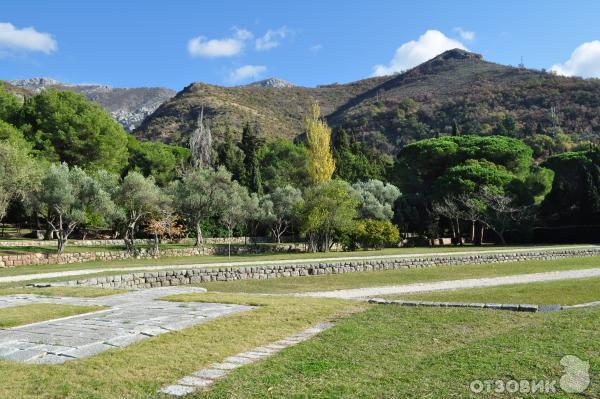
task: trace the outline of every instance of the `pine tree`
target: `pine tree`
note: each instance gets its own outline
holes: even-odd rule
[[[335,164],[331,150],[331,130],[321,118],[320,113],[320,106],[315,102],[310,106],[309,115],[306,119],[306,133],[309,153],[308,166],[308,173],[312,183],[317,184],[330,181],[335,169]]]

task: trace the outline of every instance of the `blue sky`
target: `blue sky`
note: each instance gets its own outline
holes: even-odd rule
[[[43,76],[74,83],[103,83],[121,87],[162,86],[179,89],[194,81],[225,85],[242,84],[258,79],[275,76],[306,86],[336,82],[347,82],[407,68],[448,47],[460,46],[482,54],[489,61],[517,65],[522,55],[526,67],[554,69],[561,74],[600,78],[600,1],[580,1],[566,3],[562,1],[375,1],[227,1],[66,1],[21,0],[3,2],[0,14],[0,79],[16,79]]]

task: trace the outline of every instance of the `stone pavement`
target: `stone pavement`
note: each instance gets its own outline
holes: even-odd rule
[[[203,289],[191,287],[171,287],[137,291],[111,296],[93,298],[58,298],[33,295],[16,295],[0,297],[0,308],[5,307],[38,303],[51,303],[81,305],[100,305],[109,307],[109,309],[7,329],[0,329],[0,359],[39,364],[56,364],[79,358],[83,358],[110,349],[124,347],[138,341],[154,336],[173,331],[177,331],[221,316],[252,309],[248,306],[211,303],[181,303],[158,300],[163,296],[186,293],[205,292]]]
[[[333,323],[325,322],[278,341],[265,346],[255,348],[250,351],[237,354],[224,359],[222,362],[213,364],[207,368],[201,369],[188,376],[183,377],[175,384],[164,387],[158,392],[172,396],[184,396],[198,389],[205,389],[209,387],[217,380],[224,377],[235,369],[244,365],[250,364],[273,355],[281,350],[309,339],[323,331],[333,327]]]
[[[339,290],[315,292],[310,292],[295,294],[299,296],[321,297],[347,299],[363,299],[378,295],[402,294],[444,290],[484,287],[539,282],[583,278],[596,277],[600,276],[600,268],[587,269],[538,273],[488,278],[468,279],[409,284]]]

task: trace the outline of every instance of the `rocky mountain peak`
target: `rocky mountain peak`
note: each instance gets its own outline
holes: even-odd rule
[[[431,61],[436,61],[457,60],[465,60],[469,59],[474,60],[483,60],[483,55],[456,48],[454,49],[448,50],[440,54],[432,59]]]
[[[154,87],[128,88],[114,88],[110,85],[88,84],[70,84],[61,82],[54,79],[43,77],[36,77],[28,79],[9,81],[13,86],[24,89],[37,94],[48,88],[71,91],[85,95],[88,99],[96,102],[112,115],[114,119],[123,125],[126,130],[132,131],[140,124],[142,120],[155,111],[161,104],[175,95],[175,91],[166,88]]]
[[[254,82],[247,85],[248,86],[273,87],[271,88],[285,88],[296,87],[296,85],[284,80],[274,77],[272,77],[267,79]]]

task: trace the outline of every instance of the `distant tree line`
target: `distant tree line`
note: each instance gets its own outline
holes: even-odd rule
[[[600,224],[600,149],[591,145],[576,152],[564,152],[553,146],[540,163],[535,147],[517,138],[504,135],[463,135],[457,123],[451,134],[417,141],[403,146],[394,158],[369,146],[342,128],[332,133],[320,114],[318,104],[313,104],[307,113],[304,139],[295,143],[284,140],[264,140],[258,124],[245,123],[239,143],[234,140],[235,133],[226,128],[221,141],[212,141],[209,121],[200,118],[189,148],[136,140],[98,106],[75,93],[47,90],[22,102],[0,87],[0,221],[24,222],[57,238],[58,251],[63,251],[72,235],[101,230],[122,238],[129,251],[136,252],[135,238],[141,235],[155,238],[155,251],[161,239],[194,235],[197,246],[202,246],[207,235],[271,234],[278,243],[287,234],[302,236],[313,251],[329,251],[336,242],[349,249],[398,245],[403,236],[428,239],[450,236],[457,246],[467,241],[480,245],[487,234],[503,244],[509,231],[520,231],[524,237],[534,225]]]

